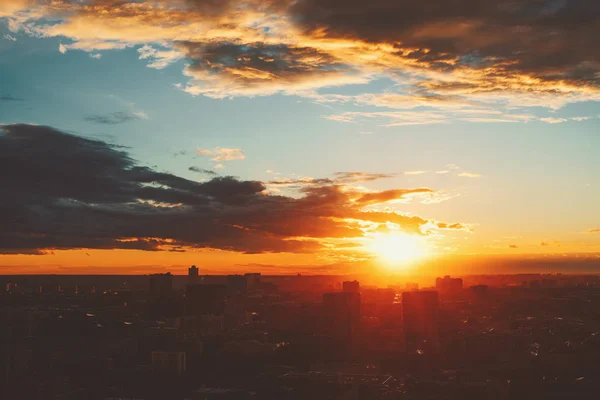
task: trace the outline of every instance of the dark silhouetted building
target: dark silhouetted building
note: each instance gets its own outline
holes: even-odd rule
[[[186,352],[153,351],[152,354],[152,365],[154,369],[167,373],[170,373],[181,376],[186,372]]]
[[[358,334],[360,323],[360,294],[351,292],[332,292],[323,294],[323,309],[327,331],[331,336],[347,345],[352,344],[356,339]]]
[[[225,312],[226,302],[228,289],[226,285],[216,284],[191,284],[186,286],[185,301],[185,313],[190,316],[213,315],[223,315]]]
[[[488,286],[486,285],[476,285],[469,287],[470,293],[476,296],[483,296],[487,294],[488,290]]]
[[[403,327],[406,344],[408,351],[423,347],[423,345],[434,346],[438,339],[438,320],[439,308],[438,293],[435,291],[414,291],[402,293],[403,319]]]
[[[261,274],[259,273],[246,273],[244,276],[246,280],[246,286],[247,290],[251,291],[259,289],[261,282]]]
[[[242,275],[228,275],[226,278],[226,284],[231,293],[236,294],[241,293],[245,293],[248,287],[247,284],[247,280],[246,276]]]
[[[452,278],[447,275],[442,278],[437,277],[436,282],[436,287],[438,291],[443,292],[457,292],[462,290],[463,286],[463,282],[461,278]]]
[[[171,295],[173,286],[173,278],[172,273],[168,272],[164,274],[151,274],[149,277],[149,292],[150,296],[154,298],[167,297]]]
[[[192,266],[188,268],[188,276],[193,277],[197,277],[199,274],[199,269],[194,265],[192,265]]]
[[[358,281],[354,280],[355,281],[344,281],[343,284],[343,292],[354,293],[360,293],[360,285]]]

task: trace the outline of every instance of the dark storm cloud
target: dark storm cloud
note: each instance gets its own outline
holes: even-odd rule
[[[113,125],[125,123],[133,120],[137,120],[141,119],[140,115],[132,113],[124,112],[113,112],[113,113],[102,115],[91,115],[86,117],[85,120],[89,122],[100,124],[109,125]]]
[[[296,46],[285,44],[269,44],[260,42],[244,43],[240,40],[233,42],[179,42],[174,45],[181,51],[190,62],[184,73],[194,78],[194,82],[200,85],[189,93],[197,94],[202,93],[208,96],[221,98],[236,95],[259,95],[270,94],[284,90],[301,90],[315,86],[324,86],[340,84],[356,78],[352,78],[356,72],[353,67],[341,62],[333,54],[306,46]]]
[[[338,185],[304,187],[301,198],[267,195],[263,182],[238,180],[232,177],[217,177],[205,183],[200,183],[138,165],[123,149],[100,141],[71,135],[50,127],[19,124],[1,126],[0,131],[0,185],[2,192],[0,199],[0,253],[35,254],[44,250],[77,248],[163,250],[208,247],[250,253],[273,252],[309,252],[321,249],[320,238],[348,238],[362,236],[363,232],[355,218],[376,223],[389,221],[416,230],[429,221],[392,213],[361,213],[362,206],[431,190],[427,189],[405,189],[366,194],[351,192]]]
[[[599,76],[600,49],[595,42],[600,35],[600,2],[593,0],[433,0],[423,3],[410,0],[350,0],[346,1],[328,0],[299,0],[291,8],[294,20],[308,32],[318,32],[332,38],[352,38],[374,43],[393,43],[400,49],[413,48],[409,53],[402,51],[402,55],[428,63],[430,68],[449,71],[462,66],[473,68],[495,67],[497,75],[505,75],[513,72],[530,74],[546,80],[565,80],[598,84]]]
[[[200,173],[208,175],[217,175],[217,173],[215,171],[207,169],[203,169],[195,166],[190,166],[188,169],[188,170],[193,172]]]

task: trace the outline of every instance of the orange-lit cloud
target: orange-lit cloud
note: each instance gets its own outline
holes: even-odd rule
[[[267,192],[267,185],[258,181],[243,181],[230,177],[217,177],[205,182],[195,182],[167,173],[140,166],[125,152],[104,142],[75,136],[49,127],[19,124],[1,126],[0,145],[0,180],[6,190],[0,216],[5,223],[0,228],[0,254],[39,254],[50,251],[74,249],[130,249],[176,253],[208,248],[251,254],[289,252],[296,253],[335,252],[339,250],[341,254],[368,230],[388,223],[413,234],[426,235],[429,229],[464,229],[462,224],[450,224],[392,212],[365,211],[379,205],[434,193],[432,189],[426,188],[368,191],[345,184],[384,178],[390,175],[358,172],[341,172],[334,175],[334,180],[312,180],[300,186],[295,196],[274,195]],[[205,151],[224,161],[240,158],[240,153],[231,149]]]
[[[135,46],[142,60],[146,60],[150,68],[161,68],[185,58],[184,74],[189,79],[179,87],[192,94],[218,98],[283,93],[305,96],[320,101],[337,101],[404,111],[379,113],[372,118],[389,118],[386,126],[447,122],[454,118],[472,122],[522,122],[534,119],[529,113],[516,112],[516,108],[537,106],[557,109],[569,103],[600,99],[599,85],[600,59],[594,40],[600,33],[597,20],[600,11],[595,1],[563,2],[539,1],[534,4],[524,0],[509,2],[497,0],[442,2],[430,7],[407,0],[348,1],[232,0],[219,2],[204,0],[114,1],[110,0],[79,2],[63,0],[4,0],[0,6],[0,15],[8,18],[10,29],[36,36],[61,37],[61,52],[80,50],[95,53]],[[318,94],[320,88],[367,82],[380,77],[397,81],[399,85],[388,92],[348,96]],[[330,116],[339,121],[354,121],[366,113]],[[431,107],[426,117],[413,116],[408,111],[417,107]],[[495,115],[474,115],[492,110],[500,113]],[[557,122],[552,118],[543,118],[547,122]]]

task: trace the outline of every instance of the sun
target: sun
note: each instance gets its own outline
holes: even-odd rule
[[[384,261],[391,266],[398,267],[404,266],[421,258],[425,255],[425,250],[421,238],[417,236],[397,233],[379,235],[373,238],[371,250]]]

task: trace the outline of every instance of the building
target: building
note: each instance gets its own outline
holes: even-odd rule
[[[152,353],[152,365],[154,369],[163,372],[171,373],[179,376],[183,375],[186,371],[186,352],[154,351]]]
[[[472,295],[480,297],[485,296],[488,292],[488,286],[486,285],[473,285],[475,286],[470,286],[469,289]]]
[[[189,316],[214,315],[224,315],[226,306],[228,289],[226,285],[218,284],[190,284],[186,286],[185,301],[185,314]]]
[[[438,277],[436,280],[436,289],[441,292],[458,292],[462,290],[463,286],[463,282],[461,278],[451,278],[448,274],[442,278]]]
[[[402,293],[403,325],[404,334],[407,350],[412,351],[424,347],[428,347],[435,346],[438,340],[438,320],[439,308],[438,293],[435,291],[413,291]]]
[[[244,276],[246,280],[246,286],[247,290],[251,291],[256,290],[260,288],[261,280],[261,274],[259,273],[246,273]]]
[[[194,265],[192,265],[192,266],[188,268],[188,276],[193,277],[197,277],[199,274],[199,269]]]
[[[228,288],[232,294],[245,293],[248,288],[247,281],[247,277],[244,275],[228,275],[226,278],[226,284]]]
[[[342,288],[343,292],[354,293],[360,293],[360,285],[358,281],[354,280],[355,281],[344,281],[342,285]]]
[[[173,282],[173,278],[172,273],[168,272],[164,274],[153,274],[149,275],[149,292],[150,296],[154,298],[169,297],[172,293]]]
[[[323,294],[323,309],[326,332],[344,344],[349,345],[356,341],[360,326],[360,294],[352,292],[332,292]]]

